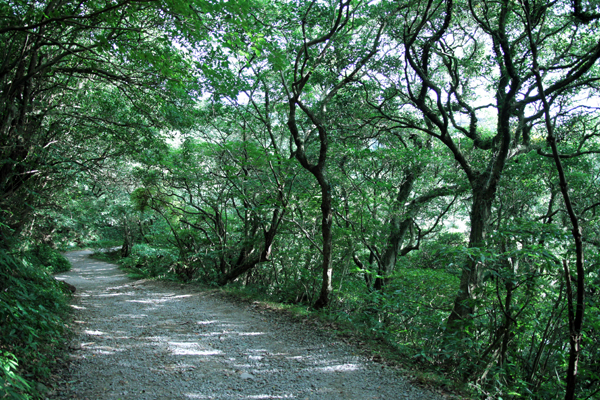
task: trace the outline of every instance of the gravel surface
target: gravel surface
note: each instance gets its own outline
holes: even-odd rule
[[[264,311],[251,304],[239,304],[216,293],[174,283],[130,279],[114,265],[89,258],[90,251],[79,251],[66,254],[73,266],[72,271],[56,276],[78,287],[72,303],[75,313],[76,336],[71,345],[71,360],[66,383],[54,390],[48,397],[59,399],[133,399],[137,400],[170,399],[419,399],[435,400],[449,398],[413,385],[391,368],[365,359],[357,349],[312,326],[304,325],[272,311]]]

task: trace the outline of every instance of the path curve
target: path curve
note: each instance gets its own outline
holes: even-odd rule
[[[72,302],[76,335],[71,348],[68,384],[56,390],[52,398],[100,400],[109,399],[137,400],[172,399],[327,399],[335,400],[392,399],[412,399],[435,400],[447,398],[410,384],[394,370],[360,357],[356,349],[333,338],[329,334],[245,304],[236,304],[213,292],[201,291],[189,285],[144,280],[132,281],[114,265],[89,258],[90,251],[79,251],[66,254],[73,266],[72,270],[56,277],[77,286],[77,291]]]

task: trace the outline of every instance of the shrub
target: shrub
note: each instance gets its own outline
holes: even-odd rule
[[[132,247],[131,254],[121,262],[122,266],[131,270],[131,278],[150,277],[156,277],[166,274],[177,259],[175,252],[170,250],[152,247],[146,244],[137,244]]]
[[[31,390],[31,385],[24,379],[15,372],[18,366],[18,361],[14,355],[5,351],[0,351],[0,396],[3,398],[8,398],[18,400],[30,399],[32,397],[28,394]]]
[[[69,262],[64,256],[54,249],[49,246],[44,244],[40,244],[35,246],[25,254],[28,261],[34,265],[40,265],[47,271],[51,273],[56,273],[68,271],[72,268]]]
[[[0,249],[0,398],[29,398],[33,393],[29,382],[43,380],[48,377],[63,344],[66,331],[65,319],[68,315],[67,294],[53,277],[43,269],[41,264],[31,264],[32,260],[39,260],[35,257],[14,255]]]

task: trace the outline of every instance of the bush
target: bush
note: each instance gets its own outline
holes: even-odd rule
[[[69,271],[71,268],[69,261],[60,253],[49,246],[44,244],[41,244],[34,247],[26,253],[26,259],[32,264],[41,266],[50,273],[56,273]]]
[[[19,400],[24,399],[29,399],[32,397],[27,393],[31,392],[31,385],[24,379],[15,372],[18,366],[18,361],[14,355],[5,351],[0,351],[0,396],[3,398],[7,398]]]
[[[130,270],[130,277],[134,278],[139,278],[163,276],[168,273],[171,267],[177,260],[175,252],[170,250],[152,247],[146,244],[137,244],[132,247],[131,254],[121,261],[122,266]]]
[[[39,260],[35,257],[14,255],[0,249],[0,398],[29,398],[34,395],[29,382],[43,380],[48,377],[59,353],[65,342],[66,327],[65,320],[68,314],[67,294],[53,277],[43,269],[41,264],[32,264],[31,260]]]

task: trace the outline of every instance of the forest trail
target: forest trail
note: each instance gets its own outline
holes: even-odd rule
[[[114,265],[89,258],[90,251],[78,251],[66,254],[73,266],[72,271],[56,276],[78,287],[72,302],[76,335],[70,347],[70,365],[66,384],[54,391],[50,398],[99,400],[106,399],[140,400],[167,399],[443,399],[448,397],[414,386],[391,368],[372,362],[357,354],[358,350],[311,326],[303,325],[275,312],[260,310],[250,304],[236,304],[214,292],[200,290],[189,285],[143,280],[134,282]]]

